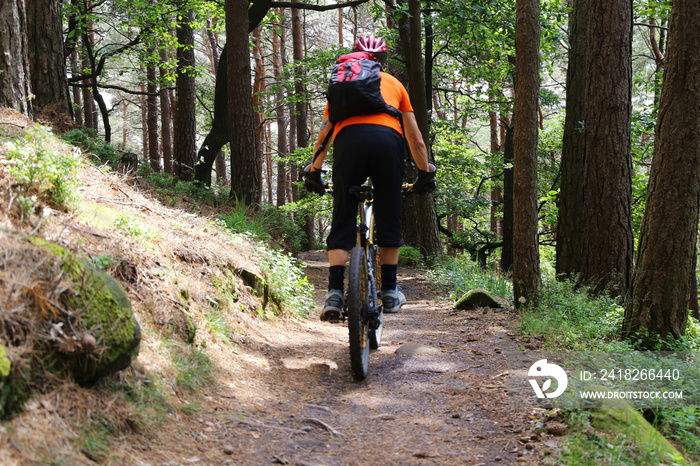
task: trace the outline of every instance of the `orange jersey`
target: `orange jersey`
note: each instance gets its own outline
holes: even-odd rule
[[[381,80],[380,87],[380,91],[386,103],[391,106],[398,109],[402,112],[413,112],[413,108],[406,90],[399,80],[389,74],[384,72],[380,72]],[[333,139],[337,135],[340,130],[347,126],[357,124],[375,124],[389,127],[396,130],[399,134],[403,134],[400,121],[397,118],[386,113],[378,113],[380,114],[354,116],[338,122],[334,127]],[[328,103],[324,113],[326,121],[328,118]]]

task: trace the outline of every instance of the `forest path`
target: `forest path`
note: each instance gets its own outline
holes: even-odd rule
[[[382,346],[370,354],[370,374],[364,382],[355,382],[350,368],[346,325],[320,322],[316,313],[309,319],[271,322],[264,338],[243,336],[235,353],[245,363],[208,398],[212,406],[198,410],[189,429],[167,439],[172,457],[192,464],[406,465],[419,464],[541,464],[557,441],[537,434],[538,421],[546,421],[547,413],[529,402],[506,395],[507,356],[522,347],[515,330],[516,317],[511,311],[486,309],[460,312],[414,269],[399,269],[399,283],[409,300],[400,313],[387,316]],[[316,251],[299,258],[307,264],[307,275],[315,287],[319,307],[324,294],[327,270],[324,251]],[[395,350],[412,342],[441,350],[434,354],[400,355]],[[197,440],[194,449],[190,437]]]

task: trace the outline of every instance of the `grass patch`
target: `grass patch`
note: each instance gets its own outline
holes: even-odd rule
[[[550,349],[610,351],[624,351],[632,349],[627,343],[618,341],[619,332],[624,314],[624,309],[617,300],[606,296],[593,296],[589,294],[590,289],[583,287],[577,288],[572,281],[546,280],[543,285],[538,304],[533,307],[526,307],[522,312],[522,332],[527,335],[544,337],[545,346]]]
[[[449,291],[451,299],[457,299],[469,291],[478,288],[484,289],[493,295],[512,301],[513,292],[511,283],[505,276],[491,270],[484,270],[465,253],[454,257],[445,257],[437,260],[427,272],[433,281],[446,287]]]
[[[192,394],[199,394],[206,388],[210,386],[215,382],[216,376],[216,371],[211,361],[204,352],[197,348],[174,340],[169,340],[165,342],[165,348],[169,354],[171,360],[176,373],[175,384],[176,388]]]
[[[111,455],[111,443],[110,439],[112,434],[112,430],[106,422],[98,421],[94,421],[83,428],[75,442],[81,452],[92,461],[99,463],[103,463],[110,459]]]

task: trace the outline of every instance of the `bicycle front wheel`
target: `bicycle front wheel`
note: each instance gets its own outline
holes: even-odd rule
[[[369,356],[368,319],[369,297],[368,275],[366,254],[364,248],[357,246],[351,250],[349,269],[348,297],[347,301],[349,340],[351,364],[355,379],[364,380],[368,374]]]

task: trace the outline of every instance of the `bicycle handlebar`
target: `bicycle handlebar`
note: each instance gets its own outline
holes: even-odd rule
[[[348,188],[350,194],[355,196],[359,201],[372,200],[373,198],[373,187],[368,185],[364,185],[360,186],[355,185]],[[402,194],[404,195],[413,194],[413,183],[403,183],[402,186]],[[325,193],[332,194],[333,192],[333,183],[329,183],[325,185]]]

